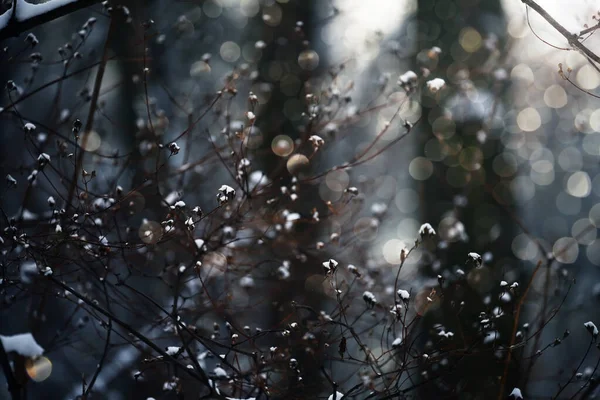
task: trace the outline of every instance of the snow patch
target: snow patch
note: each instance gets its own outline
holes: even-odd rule
[[[34,18],[41,15],[46,14],[58,8],[62,7],[71,3],[74,3],[79,0],[51,0],[44,3],[38,4],[34,4],[28,3],[24,0],[17,0],[17,5],[15,14],[17,21],[25,21],[29,19]]]
[[[0,339],[4,348],[7,353],[13,351],[25,357],[35,357],[39,356],[43,354],[44,350],[35,340],[31,333],[25,333],[9,336],[4,336],[0,335]]]

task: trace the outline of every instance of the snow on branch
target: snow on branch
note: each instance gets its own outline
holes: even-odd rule
[[[0,341],[1,341],[5,351],[8,353],[13,351],[23,356],[28,357],[35,357],[39,356],[43,354],[44,350],[35,340],[31,333],[25,333],[9,336],[4,336],[0,335]]]
[[[27,30],[39,25],[99,2],[101,0],[49,0],[44,3],[36,4],[29,3],[24,0],[13,0],[10,8],[0,16],[0,40],[17,36]]]

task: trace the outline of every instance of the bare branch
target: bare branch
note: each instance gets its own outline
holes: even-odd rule
[[[600,64],[600,57],[588,48],[582,43],[578,39],[579,35],[571,33],[563,26],[559,23],[546,11],[538,4],[533,0],[521,0],[525,5],[530,7],[546,20],[549,23],[564,37],[565,37],[570,45],[579,50],[591,60],[595,62]]]

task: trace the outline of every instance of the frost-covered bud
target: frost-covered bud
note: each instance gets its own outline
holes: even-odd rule
[[[589,322],[584,323],[584,326],[592,336],[593,339],[595,340],[598,336],[599,331],[595,324],[591,321],[587,321]]]
[[[277,274],[278,278],[281,280],[285,280],[289,278],[290,277],[290,273],[289,269],[290,267],[290,263],[288,260],[284,260],[282,265],[278,267]]]
[[[32,183],[35,181],[39,172],[38,170],[33,170],[27,178],[28,181]]]
[[[39,155],[37,159],[39,167],[41,168],[43,167],[51,161],[51,160],[50,156],[46,153],[43,153]]]
[[[36,130],[36,125],[35,125],[32,123],[28,122],[24,124],[23,129],[25,133],[29,134],[34,133],[32,132]]]
[[[47,200],[47,202],[50,207],[54,207],[56,203],[56,202],[53,196],[49,196]]]
[[[466,264],[470,266],[480,267],[482,263],[482,258],[479,254],[474,252],[470,252],[467,256]]]
[[[436,233],[432,226],[428,223],[425,223],[420,227],[419,232],[419,236],[423,239],[430,237],[432,237],[436,235]]]
[[[519,400],[523,400],[523,397],[520,389],[515,387],[512,391],[509,396],[512,399]]]
[[[400,260],[403,264],[408,256],[409,252],[407,248],[405,247],[403,247],[400,251]]]
[[[242,288],[249,288],[254,287],[254,280],[251,275],[247,275],[239,279],[241,280],[239,282],[239,283]]]
[[[328,399],[326,400],[342,400],[344,398],[344,394],[340,392],[336,391],[335,396],[333,394],[329,395]]]
[[[417,81],[418,77],[416,73],[412,71],[409,70],[400,76],[398,80],[398,83],[400,86],[404,86]]]
[[[336,267],[337,267],[338,263],[337,261],[333,259],[329,259],[329,260],[322,263],[324,269],[326,273],[329,273],[335,271]]]
[[[84,24],[83,27],[85,28],[94,26],[97,21],[98,20],[94,17],[90,17]]]
[[[410,293],[409,292],[405,290],[399,289],[397,292],[397,293],[400,298],[401,299],[406,302],[408,301],[410,297]]]
[[[239,162],[237,167],[238,171],[244,172],[246,170],[251,166],[251,161],[247,158],[242,158]]]
[[[39,45],[39,41],[37,38],[33,33],[30,33],[26,36],[25,41],[25,42],[29,43],[32,47],[35,47],[38,43]]]
[[[180,347],[174,346],[170,346],[166,348],[166,354],[170,355],[171,356],[175,356],[180,353]]]
[[[13,91],[17,90],[17,86],[13,80],[8,80],[6,84],[6,89],[9,91]]]
[[[195,229],[195,225],[194,221],[192,217],[188,217],[190,218],[186,219],[184,223],[188,229],[188,230],[192,231]]]
[[[194,240],[196,246],[199,251],[203,251],[206,249],[205,242],[203,239],[199,238]]]
[[[515,338],[519,340],[523,338],[523,332],[521,331],[517,331],[515,335]]]
[[[385,203],[377,202],[372,204],[371,208],[371,212],[374,216],[379,217],[381,217],[387,211],[388,207]]]
[[[430,92],[435,93],[436,93],[442,89],[445,85],[445,81],[443,79],[439,78],[435,78],[435,79],[428,81],[427,81],[426,85]]]
[[[199,217],[202,217],[203,215],[203,213],[200,207],[198,206],[197,206],[193,208],[192,211],[193,212]]]
[[[253,92],[249,92],[248,100],[252,105],[256,105],[258,102],[258,98]]]
[[[310,141],[315,151],[319,149],[324,146],[325,142],[324,139],[317,135],[311,135],[308,140]]]
[[[171,153],[171,155],[175,155],[179,153],[180,149],[176,142],[173,142],[169,144],[168,147]]]
[[[248,111],[246,114],[246,116],[250,123],[254,123],[256,119],[256,115],[251,111]]]
[[[362,296],[364,301],[366,302],[369,307],[374,307],[377,303],[376,297],[375,297],[373,293],[369,291],[365,291]]]
[[[407,92],[411,92],[416,88],[417,80],[418,82],[418,77],[416,73],[412,71],[407,71],[399,77],[397,84],[401,87]]]
[[[9,174],[6,175],[7,186],[10,187],[16,187],[17,185],[17,180]]]
[[[347,267],[348,271],[352,273],[354,275],[358,277],[362,276],[361,275],[356,266],[349,264]]]
[[[180,201],[175,202],[175,203],[172,207],[171,205],[171,209],[180,209],[185,208],[186,205],[184,201],[178,200]]]
[[[357,188],[355,187],[349,187],[344,191],[352,195],[358,195],[359,192]]]
[[[235,189],[227,185],[222,185],[219,189],[217,194],[217,198],[219,203],[221,206],[227,203],[235,197],[236,193]]]
[[[82,123],[81,120],[77,119],[75,119],[75,120],[73,123],[72,132],[75,134],[79,133],[82,127]]]

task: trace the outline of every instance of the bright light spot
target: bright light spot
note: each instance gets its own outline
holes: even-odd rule
[[[600,74],[596,71],[588,64],[586,64],[578,70],[576,77],[576,80],[579,86],[586,90],[592,90],[597,88],[600,84]]]
[[[578,243],[574,238],[570,237],[564,237],[557,240],[554,244],[552,252],[555,257],[559,262],[567,264],[573,263],[577,258],[579,251]]]
[[[289,158],[286,165],[288,170],[290,174],[294,175],[301,171],[305,169],[309,166],[309,161],[307,157],[302,154],[295,154]]]
[[[538,253],[538,249],[536,245],[527,235],[523,234],[519,234],[513,239],[511,247],[513,252],[516,257],[522,260],[531,260],[537,257]]]
[[[567,192],[571,195],[575,197],[587,197],[591,192],[591,180],[589,176],[586,172],[580,171],[573,174],[568,178],[567,183]]]
[[[406,189],[402,189],[397,192],[395,199],[395,203],[399,211],[406,213],[410,213],[415,212],[419,204],[419,198],[417,192],[412,189],[408,188]]]
[[[272,141],[272,151],[277,155],[281,157],[286,157],[290,155],[294,150],[294,145],[293,141],[289,136],[285,135],[277,135]]]
[[[592,129],[597,132],[600,132],[600,108],[599,108],[592,112],[590,116],[590,120],[589,122]]]
[[[193,77],[198,77],[211,72],[211,68],[210,65],[203,61],[196,61],[191,65],[190,70],[190,76]]]
[[[348,173],[344,170],[335,170],[328,173],[325,178],[325,182],[328,188],[333,191],[340,192],[347,188],[350,180]]]
[[[475,52],[481,47],[482,42],[482,38],[479,32],[473,28],[468,27],[461,30],[459,36],[459,42],[462,47],[466,51],[470,53]]]
[[[589,245],[594,242],[597,236],[597,229],[588,218],[582,218],[577,221],[573,224],[571,232],[573,237],[580,244],[585,245]]]
[[[319,54],[312,50],[304,50],[298,57],[298,63],[301,68],[305,70],[311,71],[317,68],[319,64]]]
[[[517,123],[520,129],[526,132],[531,132],[537,130],[541,125],[541,118],[539,112],[535,108],[529,107],[519,112],[517,119]]]
[[[534,80],[534,76],[533,72],[529,66],[525,64],[519,64],[513,68],[511,72],[511,78],[519,83],[523,83],[527,85],[532,84]]]
[[[238,60],[241,54],[241,49],[236,43],[231,41],[227,41],[222,44],[220,48],[220,54],[222,59],[227,62],[234,62]]]
[[[401,260],[400,261],[400,256],[401,250],[405,248],[406,246],[404,242],[398,239],[391,239],[386,242],[383,247],[383,256],[386,261],[390,264],[400,264]]]
[[[544,93],[544,100],[545,104],[549,107],[558,109],[563,107],[567,104],[568,100],[567,95],[564,89],[560,86],[556,84],[553,84],[546,89]]]
[[[409,172],[412,177],[417,180],[426,180],[432,175],[433,171],[433,164],[427,159],[423,157],[415,157],[411,162],[409,166]]]
[[[92,152],[93,152],[99,149],[101,145],[102,141],[100,135],[95,131],[91,131],[87,134],[87,138],[82,139],[81,142],[82,147],[85,151]]]
[[[25,366],[27,374],[33,381],[37,382],[41,382],[47,379],[51,375],[52,371],[52,364],[50,360],[43,356],[34,359],[30,358],[26,359]]]
[[[162,235],[162,229],[161,225],[157,222],[153,221],[144,221],[141,225],[138,232],[139,236],[142,241],[147,244],[153,244],[157,243],[160,239]]]

